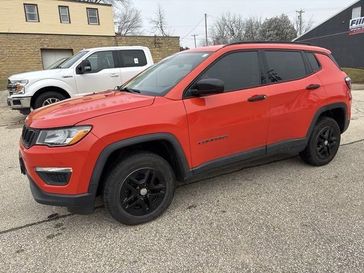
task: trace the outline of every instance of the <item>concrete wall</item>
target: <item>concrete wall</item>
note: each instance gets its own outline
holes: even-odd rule
[[[0,90],[5,89],[8,77],[13,74],[29,71],[40,70],[43,68],[41,54],[41,49],[72,49],[75,53],[84,48],[121,45],[140,45],[149,47],[156,62],[174,53],[179,51],[179,37],[165,37],[143,36],[126,36],[122,37],[116,36],[112,37],[108,36],[86,36],[64,35],[28,34],[0,33]]]
[[[114,36],[114,26],[112,8],[110,5],[105,5],[55,0],[1,0],[0,19],[0,32],[11,33],[31,33],[54,34],[96,35],[107,36]],[[29,4],[37,4],[40,22],[26,22],[24,7],[24,3]],[[98,9],[100,25],[89,25],[87,17],[86,8],[96,8]],[[71,23],[69,24],[61,24],[58,7],[59,5],[64,6],[68,6],[70,15]]]

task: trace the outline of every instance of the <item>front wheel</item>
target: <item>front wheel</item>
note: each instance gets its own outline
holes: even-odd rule
[[[66,99],[66,97],[62,94],[58,92],[52,91],[47,91],[47,92],[40,94],[36,99],[34,103],[34,109],[38,109],[38,108],[52,104]]]
[[[103,195],[105,206],[114,219],[124,224],[131,225],[136,225],[151,221],[159,216],[168,208],[172,201],[175,189],[175,176],[172,169],[166,160],[159,156],[151,153],[138,153],[126,158],[117,164],[111,172],[105,183]]]
[[[325,165],[332,161],[336,154],[339,148],[341,139],[341,132],[339,127],[337,123],[334,119],[328,117],[324,117],[318,121],[311,135],[307,146],[305,150],[300,153],[301,158],[307,163],[314,166],[320,166]]]

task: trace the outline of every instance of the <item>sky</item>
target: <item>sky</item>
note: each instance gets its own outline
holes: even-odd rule
[[[256,17],[263,20],[268,17],[278,16],[283,13],[287,14],[293,22],[297,15],[296,10],[303,9],[305,12],[303,16],[304,20],[312,20],[314,27],[357,1],[353,0],[131,0],[134,6],[140,10],[143,18],[143,33],[147,35],[154,34],[150,28],[150,20],[156,11],[159,3],[165,13],[169,34],[177,36],[181,36],[181,46],[194,47],[194,41],[193,34],[197,34],[197,44],[203,44],[204,38],[204,14],[207,13],[208,17],[208,26],[211,26],[217,18],[226,12],[240,14],[243,18]]]

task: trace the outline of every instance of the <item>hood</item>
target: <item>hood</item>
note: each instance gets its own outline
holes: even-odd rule
[[[8,78],[12,81],[17,80],[41,80],[45,78],[50,78],[57,77],[58,79],[59,75],[63,72],[67,71],[67,69],[52,69],[50,70],[44,70],[28,72],[17,74],[11,76]]]
[[[72,126],[82,121],[99,116],[132,109],[148,106],[153,104],[155,97],[117,91],[106,91],[100,93],[67,100],[35,110],[26,118],[26,125],[35,128],[52,128]]]

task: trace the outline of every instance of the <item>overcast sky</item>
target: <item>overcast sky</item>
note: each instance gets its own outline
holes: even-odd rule
[[[150,18],[152,17],[159,3],[165,12],[170,33],[173,35],[180,36],[182,45],[192,47],[194,46],[192,34],[198,34],[198,43],[201,43],[204,38],[204,13],[208,13],[208,24],[211,25],[223,12],[228,12],[241,14],[244,18],[257,17],[262,19],[286,13],[293,21],[296,16],[296,10],[305,9],[304,19],[308,20],[312,19],[315,25],[319,24],[338,12],[356,2],[358,2],[353,0],[130,0],[142,13],[145,34],[152,34],[150,28],[148,28]]]

